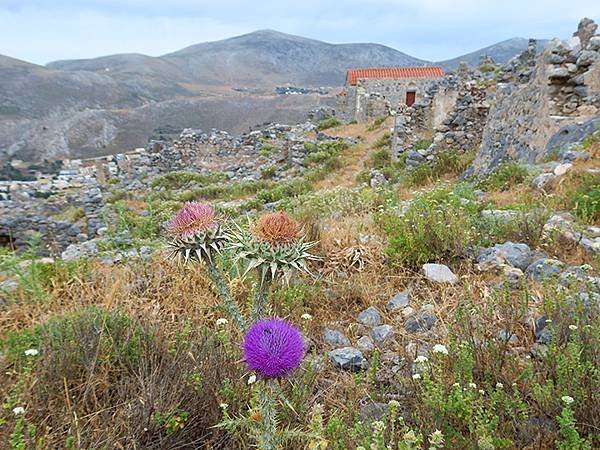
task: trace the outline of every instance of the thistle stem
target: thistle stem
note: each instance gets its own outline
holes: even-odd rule
[[[260,439],[260,450],[274,450],[277,448],[276,435],[276,428],[277,424],[276,409],[274,386],[275,380],[267,380],[260,392],[260,400],[262,420],[262,427]]]
[[[236,322],[241,331],[245,331],[247,327],[246,321],[241,311],[237,302],[231,293],[228,285],[220,272],[214,264],[212,262],[205,264],[207,272],[217,291],[219,296],[223,301],[226,309],[231,318]]]
[[[255,287],[254,294],[254,298],[252,308],[252,321],[255,322],[262,319],[265,315],[265,312],[268,300],[271,282],[265,279],[262,283],[258,283]]]

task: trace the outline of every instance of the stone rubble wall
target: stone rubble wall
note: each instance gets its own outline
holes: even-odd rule
[[[600,35],[590,35],[589,27],[585,31],[588,35],[583,39],[578,35],[567,41],[553,40],[536,60],[534,65],[520,65],[515,61],[508,62],[502,82],[498,83],[497,91],[483,135],[480,149],[472,166],[466,175],[479,175],[488,173],[504,162],[513,161],[524,163],[540,162],[552,149],[548,148],[548,143],[556,139],[556,134],[568,132],[574,124],[583,124],[598,116],[600,109]],[[595,24],[592,28],[595,34]]]

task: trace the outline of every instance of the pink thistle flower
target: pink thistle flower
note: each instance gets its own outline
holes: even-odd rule
[[[246,334],[243,344],[243,350],[246,362],[250,369],[255,371],[260,376],[267,379],[284,377],[292,373],[300,364],[305,352],[303,339],[301,333],[289,322],[279,318],[260,320],[252,325]]]
[[[180,239],[189,238],[215,229],[218,225],[217,215],[214,209],[210,206],[197,202],[193,201],[191,202],[186,202],[181,210],[176,213],[167,224],[167,230],[169,234]]]

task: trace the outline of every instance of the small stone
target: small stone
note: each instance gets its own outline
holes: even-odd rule
[[[542,189],[549,183],[557,177],[554,173],[543,173],[532,179],[531,186],[535,189]]]
[[[423,270],[424,274],[427,279],[433,282],[454,284],[458,282],[458,278],[446,265],[440,264],[423,264]]]
[[[335,366],[344,370],[348,370],[356,372],[367,368],[368,364],[361,351],[353,347],[346,347],[335,349],[329,352],[329,359]]]
[[[565,163],[557,166],[554,170],[554,175],[558,176],[562,176],[564,175],[572,168],[573,164],[569,163]]]
[[[437,321],[437,317],[433,314],[429,312],[421,310],[417,313],[409,317],[405,322],[404,327],[407,331],[412,332],[424,332],[428,331],[433,328]]]
[[[403,291],[398,293],[393,297],[390,300],[387,304],[386,309],[390,312],[394,312],[405,308],[409,306],[410,302],[409,295],[409,291]]]
[[[372,306],[359,313],[357,320],[364,325],[373,327],[381,324],[382,322],[381,314],[379,312],[375,307]]]
[[[497,335],[497,339],[504,342],[507,342],[513,345],[517,344],[519,341],[518,337],[513,333],[507,330],[501,330]]]
[[[403,309],[402,312],[403,317],[406,318],[414,314],[415,311],[414,308],[413,308],[409,306]]]
[[[375,342],[379,345],[383,344],[393,335],[394,331],[393,327],[389,325],[385,324],[378,326],[374,327],[372,331],[372,337]]]
[[[350,346],[350,340],[341,332],[337,330],[329,328],[324,329],[324,339],[329,346],[336,347],[346,347]]]
[[[374,343],[373,339],[369,336],[362,336],[357,342],[357,346],[360,350],[368,353],[373,351],[375,347],[374,348]]]
[[[534,261],[531,265],[527,267],[526,272],[532,279],[538,282],[551,278],[556,277],[559,275],[564,265],[562,262],[544,257]]]
[[[506,281],[509,287],[513,289],[517,289],[517,288],[521,287],[523,281],[524,275],[523,271],[517,268],[509,267],[504,268],[504,276],[506,277]]]

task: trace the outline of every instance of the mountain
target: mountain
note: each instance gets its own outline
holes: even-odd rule
[[[343,83],[347,69],[355,67],[383,67],[424,65],[431,63],[379,44],[332,44],[270,30],[262,30],[219,41],[197,44],[172,53],[156,57],[139,54],[119,54],[90,59],[55,61],[43,67],[0,55],[0,161],[16,158],[31,161],[69,157],[81,157],[119,152],[144,145],[157,127],[168,126],[175,128],[218,128],[233,132],[246,131],[249,127],[269,121],[296,122],[304,119],[307,111],[324,102],[332,102],[332,95],[325,99],[317,94],[285,96],[274,94],[274,87],[284,85],[307,87],[330,87],[333,95]],[[497,61],[502,62],[522,50],[528,42],[524,39],[512,39],[443,63],[446,68],[455,67],[461,59],[477,65],[481,53],[489,54]]]
[[[507,62],[513,57],[526,49],[528,45],[528,39],[515,37],[517,38],[512,38],[455,58],[435,63],[441,66],[446,70],[455,70],[462,61],[471,67],[477,67],[482,56],[490,56],[494,62],[499,64],[503,64]],[[548,41],[547,40],[537,40],[537,50],[540,52]]]
[[[380,44],[332,44],[270,30],[261,30],[255,32],[219,41],[199,44],[156,58],[143,55],[131,54],[116,55],[87,60],[58,61],[48,64],[49,68],[73,71],[90,71],[106,73],[119,77],[143,75],[157,79],[175,81],[182,83],[198,83],[204,86],[269,87],[285,84],[305,86],[338,86],[343,84],[347,68],[353,67],[376,66],[405,66],[424,65],[429,63]]]

